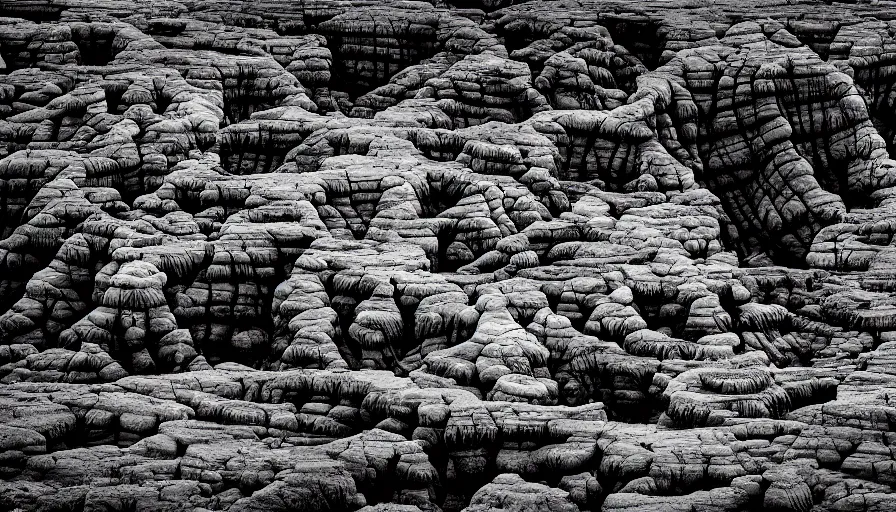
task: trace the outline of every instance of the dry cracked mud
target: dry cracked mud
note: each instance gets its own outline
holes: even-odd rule
[[[810,0],[531,0],[0,0],[0,511],[106,511],[653,512],[893,512],[896,496],[896,1],[835,3]]]

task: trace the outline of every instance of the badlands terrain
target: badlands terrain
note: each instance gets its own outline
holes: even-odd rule
[[[805,0],[532,0],[0,0],[0,511],[115,511],[612,512],[870,512],[896,511],[896,160],[896,1],[836,3]]]

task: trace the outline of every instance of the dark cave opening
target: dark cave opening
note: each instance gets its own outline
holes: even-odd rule
[[[327,45],[333,56],[331,87],[335,90],[347,93],[351,101],[375,88],[385,84],[396,74],[408,66],[416,64],[425,59],[432,57],[437,51],[434,29],[419,31],[411,30],[409,22],[390,24],[388,29],[379,26],[379,22],[375,22],[374,27],[357,35],[349,36],[335,30],[322,30],[321,33],[326,36]]]

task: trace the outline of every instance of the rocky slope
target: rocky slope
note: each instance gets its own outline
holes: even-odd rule
[[[822,3],[811,1],[432,0],[182,1],[167,0],[0,0],[0,510],[33,511],[606,511],[886,511],[896,507],[896,32],[896,2]]]

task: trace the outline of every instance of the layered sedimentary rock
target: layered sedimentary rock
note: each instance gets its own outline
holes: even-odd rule
[[[381,2],[363,0],[154,2],[128,0],[0,0],[0,138],[0,510],[456,511],[883,510],[896,506],[893,435],[896,412],[896,128],[892,95],[896,47],[890,2],[813,4],[808,2],[642,3],[609,0]]]

